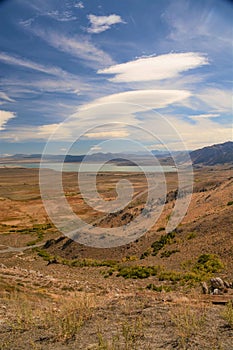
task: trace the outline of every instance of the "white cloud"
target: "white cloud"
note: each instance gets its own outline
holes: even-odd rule
[[[116,82],[127,82],[148,81],[168,79],[178,77],[180,73],[208,64],[208,60],[203,54],[192,52],[185,53],[171,53],[153,57],[141,58],[121,64],[114,65],[110,67],[103,69],[99,69],[98,72],[100,74],[109,74],[116,75],[108,80]]]
[[[81,134],[86,139],[94,140],[97,139],[134,138],[136,135],[138,142],[150,142],[156,144],[156,138],[161,140],[164,145],[171,149],[182,149],[183,145],[178,135],[182,138],[187,149],[193,149],[203,147],[212,143],[224,142],[232,137],[232,125],[227,124],[221,125],[217,118],[220,114],[212,112],[204,114],[199,114],[188,116],[194,120],[190,121],[177,116],[171,115],[167,115],[156,113],[156,109],[161,109],[171,105],[183,104],[187,98],[191,97],[191,92],[184,90],[140,90],[136,91],[128,91],[103,97],[82,106],[68,120],[63,123],[44,125],[36,127],[26,127],[10,128],[2,134],[3,138],[11,142],[17,141],[34,140],[47,140],[55,131],[56,141],[70,141],[78,138]],[[98,151],[98,148],[93,148],[92,151]],[[116,126],[113,124],[109,125],[112,121]],[[144,134],[144,130],[149,131]],[[155,108],[155,112],[151,110]]]
[[[67,72],[62,69],[58,67],[50,66],[46,66],[39,64],[27,59],[19,57],[11,56],[5,53],[0,53],[0,61],[12,65],[20,67],[24,67],[28,69],[44,73],[47,75],[42,74],[36,79],[27,80],[23,80],[16,77],[12,77],[6,78],[1,80],[2,85],[6,91],[10,93],[13,98],[10,98],[5,92],[0,92],[0,104],[3,104],[5,102],[15,102],[14,98],[23,97],[25,98],[25,94],[34,94],[40,92],[53,92],[51,93],[60,92],[74,94],[82,94],[85,90],[85,92],[90,91],[90,87],[88,83],[84,82],[82,78]]]
[[[104,65],[111,65],[115,63],[108,54],[98,48],[84,37],[83,38],[74,36],[70,37],[64,35],[59,33],[51,32],[46,32],[36,29],[38,30],[34,30],[34,34],[38,36],[44,40],[49,44],[59,50],[67,53],[77,58],[84,60],[87,65],[97,68]]]
[[[75,76],[69,74],[68,76],[62,77],[60,76],[44,78],[42,77],[38,78],[35,80],[33,79],[30,81],[21,80],[17,78],[2,79],[2,84],[8,92],[9,90],[12,96],[17,99],[19,97],[25,97],[26,94],[34,94],[40,92],[53,92],[51,93],[60,92],[70,94],[75,94],[77,95],[90,90],[90,88],[87,83],[85,83]],[[0,100],[3,98],[0,91]],[[10,98],[9,102],[13,102],[14,100]]]
[[[233,107],[232,100],[232,92],[231,90],[227,90],[215,88],[208,88],[201,91],[195,96],[198,98],[203,102],[210,107],[213,112],[214,109],[214,111],[230,113],[232,114]]]
[[[197,120],[201,118],[215,118],[221,116],[218,114],[214,114],[208,113],[210,114],[203,114],[191,115],[188,117],[194,120]]]
[[[190,123],[187,119],[183,119],[182,117],[170,115],[164,115],[165,119],[157,117],[154,113],[150,115],[147,115],[147,119],[144,124],[146,129],[151,131],[153,134],[158,136],[160,140],[162,140],[164,145],[174,150],[182,150],[182,139],[186,149],[190,150],[200,148],[215,143],[220,143],[225,142],[232,139],[232,126],[230,123],[222,125],[214,118],[196,118],[194,122]],[[181,137],[177,137],[178,134]]]
[[[34,18],[30,18],[26,20],[20,20],[19,23],[21,25],[24,27],[30,27],[33,22],[34,22]]]
[[[83,2],[80,1],[73,6],[76,8],[83,9],[84,7],[84,6]]]
[[[9,120],[16,117],[15,113],[8,111],[0,110],[0,130],[4,130],[6,125]]]
[[[98,16],[91,14],[87,16],[89,20],[91,25],[87,30],[90,33],[98,34],[111,28],[112,25],[119,23],[125,23],[119,15],[113,14],[112,14],[108,16]]]
[[[222,125],[208,118],[201,118],[197,120],[195,124],[189,124],[186,122],[179,120],[178,119],[174,121],[174,125],[182,137],[187,148],[190,149],[195,149],[203,147],[210,145],[214,143],[220,143],[225,142],[232,139],[232,125]]]
[[[108,113],[112,113],[115,112],[116,114],[120,112],[120,110],[127,112],[129,111],[133,112],[137,112],[143,110],[155,108],[163,108],[171,104],[176,103],[180,103],[191,95],[189,91],[183,90],[137,90],[133,91],[128,91],[111,95],[106,96],[98,99],[90,103],[85,105],[80,108],[81,111],[92,107],[102,106],[103,108],[108,110]]]
[[[163,118],[151,112],[151,116],[148,115],[138,124],[136,119],[130,123],[133,127],[138,125],[141,128],[137,129],[127,128],[127,126],[116,124],[116,130],[113,124],[110,132],[108,125],[106,131],[102,128],[86,134],[86,138],[93,139],[106,139],[126,137],[130,140],[136,138],[141,144],[150,142],[154,145],[148,148],[153,149],[161,149],[182,150],[184,146],[189,150],[204,147],[214,143],[221,143],[232,139],[232,125],[222,125],[207,118],[200,118],[195,124],[191,124],[186,120],[176,117],[167,115]],[[25,127],[9,128],[6,132],[2,133],[1,138],[10,142],[19,142],[29,140],[47,140],[57,128],[55,141],[65,141],[69,142],[80,134],[80,119],[76,118],[76,120],[59,128],[59,124],[45,125],[38,127]],[[90,151],[102,151],[94,146]],[[87,130],[88,121],[87,124],[83,125],[83,129]],[[157,145],[158,139],[162,141]],[[132,133],[135,129],[136,134]],[[151,137],[152,133],[155,137]],[[144,133],[144,130],[149,132]],[[180,139],[177,135],[180,135]]]
[[[31,2],[27,4],[33,8],[34,16],[34,17],[24,20],[23,19],[19,21],[19,24],[25,27],[25,28],[30,27],[33,22],[40,17],[48,17],[59,22],[66,22],[73,21],[77,20],[77,18],[73,13],[69,6],[67,7],[66,5],[66,10],[58,10],[58,5],[54,10],[52,2],[51,1],[46,3],[43,0],[40,4],[40,2],[41,1],[37,0],[35,5]],[[74,5],[74,7],[79,7],[75,5]],[[79,4],[80,4],[81,7],[81,1]]]
[[[90,148],[90,152],[98,152],[102,151],[102,147],[97,145],[94,146]]]
[[[27,82],[23,85],[26,86],[31,87],[40,90],[40,91],[57,92],[78,93],[80,90],[80,86],[81,84],[74,79],[74,81],[70,80],[58,79],[40,79],[42,80],[38,80],[35,82]]]
[[[169,42],[169,46],[171,45],[170,40],[173,40],[176,48],[180,49],[185,47],[186,48],[194,50],[204,50],[208,52],[214,52],[220,54],[224,51],[229,54],[229,45],[232,46],[232,25],[231,17],[223,16],[220,10],[224,9],[230,13],[232,9],[231,4],[226,1],[222,2],[216,2],[215,6],[210,2],[205,2],[200,11],[200,6],[199,2],[196,2],[184,0],[180,0],[179,2],[171,1],[162,17],[167,21],[171,31],[168,36]]]
[[[182,104],[184,99],[190,96],[189,91],[177,90],[142,90],[138,91],[130,91],[106,96],[95,100],[82,106],[66,121],[60,124],[48,124],[37,127],[11,129],[4,137],[14,140],[39,139],[48,139],[50,135],[56,131],[56,136],[58,140],[69,140],[73,137],[77,137],[84,134],[91,139],[100,139],[108,137],[124,137],[128,136],[127,128],[117,125],[119,123],[127,124],[135,126],[143,122],[137,118],[137,113],[142,114],[154,108],[163,108],[174,103]],[[108,125],[112,122],[117,122],[116,127],[113,131]],[[92,130],[93,126],[98,126],[107,125],[102,129]],[[148,121],[145,116],[145,123]]]
[[[64,141],[71,142],[83,134],[85,139],[109,139],[120,138],[137,139],[141,144],[150,142],[157,145],[156,141],[161,140],[160,144],[173,150],[182,150],[184,146],[188,149],[194,149],[206,146],[215,143],[220,143],[232,139],[232,125],[228,124],[221,125],[215,118],[211,119],[209,112],[209,117],[200,117],[195,119],[195,123],[191,123],[186,119],[172,115],[159,114],[151,110],[152,106],[145,111],[140,105],[133,105],[125,103],[121,104],[120,101],[110,104],[110,97],[105,98],[109,103],[98,104],[101,99],[97,100],[85,107],[81,108],[68,120],[60,124],[56,124],[44,125],[36,127],[24,127],[10,128],[1,136],[11,142],[30,140],[46,140],[55,132],[55,142]],[[116,101],[116,96],[112,95],[112,101]],[[91,150],[98,151],[98,147]],[[139,95],[135,94],[136,101]],[[112,120],[114,124],[109,124]],[[151,95],[151,101],[154,96]],[[158,144],[155,148],[159,148]]]
[[[56,131],[57,139],[59,141],[66,140],[67,142],[70,138],[72,133],[72,128],[69,128],[64,126],[60,129],[60,124],[45,124],[47,125],[35,126],[20,126],[16,128],[14,127],[8,128],[8,130],[3,133],[2,132],[1,139],[7,140],[9,142],[19,142],[31,140],[33,141],[40,140],[48,140],[51,135]]]
[[[128,91],[121,93],[106,96],[95,100],[79,107],[76,113],[73,114],[61,127],[60,133],[69,137],[72,135],[82,135],[87,133],[89,138],[98,139],[108,137],[125,137],[129,135],[126,128],[121,126],[127,124],[135,126],[143,123],[143,117],[147,123],[147,119],[145,115],[143,115],[152,109],[157,109],[164,108],[172,104],[183,104],[183,101],[190,96],[190,92],[182,90],[139,90],[137,91]],[[109,123],[116,123],[116,127],[112,130],[112,124],[109,131]],[[93,127],[98,127],[98,130],[92,130]],[[103,129],[99,129],[100,126],[104,126]],[[120,129],[119,128],[119,123],[121,124]]]
[[[45,66],[27,59],[10,55],[3,52],[0,52],[0,61],[1,61],[8,64],[13,65],[19,66],[38,71],[48,74],[58,76],[66,76],[69,74],[60,68],[52,66]]]
[[[57,10],[53,10],[46,13],[45,14],[45,15],[58,21],[63,22],[73,21],[77,19],[77,17],[72,14],[72,11],[66,11],[60,12]]]
[[[90,132],[86,133],[85,136],[86,137],[89,139],[94,139],[117,138],[123,138],[129,136],[129,132],[126,130],[118,130],[114,131],[114,130],[112,131],[108,131]]]
[[[54,124],[50,124],[42,125],[37,128],[36,134],[37,134],[35,138],[48,140],[50,136],[54,133],[56,134],[56,137],[58,141],[65,140],[67,141],[71,139],[72,138],[72,134],[75,133],[78,128],[76,126],[76,129],[74,130],[72,125],[70,125],[67,123],[56,123]]]
[[[5,101],[8,102],[16,102],[11,98],[4,92],[1,92],[0,90],[0,99]]]

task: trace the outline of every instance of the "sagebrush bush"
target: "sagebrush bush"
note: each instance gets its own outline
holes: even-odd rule
[[[172,288],[170,286],[162,285],[157,286],[152,283],[148,285],[147,284],[146,289],[152,290],[158,292],[163,292],[161,291],[168,292],[172,291]]]
[[[171,256],[171,255],[176,253],[180,251],[176,249],[174,250],[165,250],[165,251],[161,253],[160,257],[163,258],[167,258]]]
[[[215,273],[220,271],[224,268],[224,264],[221,261],[216,255],[212,254],[203,254],[199,256],[199,257],[193,268],[193,271],[199,272],[210,273]]]
[[[147,278],[151,276],[156,276],[159,270],[159,267],[157,266],[147,266],[149,267],[143,266],[126,266],[124,267],[120,267],[117,276],[118,277],[120,276],[125,278],[129,278],[138,279],[136,278],[142,279]]]
[[[151,246],[151,247],[153,250],[152,256],[153,255],[157,255],[160,250],[167,244],[171,244],[176,235],[175,231],[172,231],[165,235],[162,235],[159,240],[155,241]]]

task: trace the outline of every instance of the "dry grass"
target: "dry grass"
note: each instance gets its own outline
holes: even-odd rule
[[[233,302],[231,301],[229,302],[228,302],[224,309],[224,310],[222,314],[223,317],[229,327],[233,328]]]
[[[181,303],[183,304],[178,304],[173,307],[170,312],[171,321],[175,327],[175,332],[178,337],[178,340],[180,344],[181,349],[188,349],[188,344],[192,338],[200,334],[204,331],[206,325],[207,315],[207,308],[205,303],[199,303],[199,305],[191,305],[188,303]]]
[[[54,301],[45,297],[40,297],[33,295],[28,296],[28,295],[21,292],[13,292],[8,297],[8,304],[11,311],[11,316],[7,322],[8,326],[12,332],[21,332],[28,331],[33,332],[36,328],[39,329],[49,330],[50,336],[55,342],[60,341],[67,341],[75,338],[77,334],[86,321],[91,317],[95,303],[92,296],[86,293],[78,293],[70,294],[65,297],[62,297],[58,300]]]
[[[139,349],[141,340],[144,338],[144,334],[146,326],[142,316],[140,315],[133,319],[126,319],[118,324],[117,330],[115,334],[111,334],[109,338],[100,331],[98,333],[98,344],[92,350],[135,350]],[[145,349],[150,350],[149,343]]]

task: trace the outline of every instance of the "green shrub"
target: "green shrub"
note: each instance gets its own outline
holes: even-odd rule
[[[120,267],[117,276],[118,277],[120,276],[125,278],[142,279],[157,275],[159,268],[158,266],[147,266],[149,267],[143,266],[126,266],[124,267]]]
[[[190,283],[201,282],[204,278],[205,277],[201,274],[198,274],[194,272],[188,272],[182,275],[182,282],[192,282]]]
[[[166,291],[164,292],[169,292],[173,289],[169,286],[165,286],[161,285],[157,286],[153,284],[150,284],[146,286],[146,290],[147,289],[159,292]]]
[[[192,286],[202,281],[203,280],[203,276],[200,274],[199,274],[192,272],[187,273],[183,273],[172,271],[164,271],[159,274],[159,280],[162,281],[169,281],[176,284],[177,283],[179,282],[182,285],[187,285]]]
[[[150,252],[148,250],[143,253],[142,254],[140,257],[140,259],[144,259],[150,255]]]
[[[170,271],[162,271],[159,275],[159,281],[166,281],[177,282],[181,280],[182,278],[182,274],[178,272]]]
[[[48,224],[37,224],[33,225],[33,227],[18,229],[19,230],[14,229],[9,231],[12,232],[25,234],[28,234],[37,235],[37,238],[33,240],[28,242],[27,245],[28,246],[36,245],[38,243],[42,241],[47,230],[52,228],[52,224],[50,223],[46,223]]]
[[[160,232],[165,230],[165,227],[159,227],[157,230],[157,232]]]
[[[51,263],[56,263],[64,265],[67,265],[71,267],[103,267],[101,266],[110,267],[117,267],[117,262],[112,260],[106,260],[100,261],[102,260],[88,259],[66,259],[59,256],[55,256],[50,254],[45,250],[41,249],[36,249],[37,253],[41,257],[45,260],[50,262]]]
[[[133,261],[138,260],[137,256],[133,255],[129,256],[123,257],[121,261],[124,262],[129,261]]]
[[[162,235],[159,240],[154,242],[151,246],[153,250],[152,256],[153,255],[157,255],[160,250],[167,244],[171,244],[173,239],[174,239],[176,234],[175,231],[172,231],[165,235]]]
[[[161,253],[161,258],[165,258],[163,257],[167,258],[171,256],[171,255],[176,253],[180,251],[176,249],[174,250],[169,250],[171,251],[167,250],[169,251],[165,250],[165,251]]]
[[[216,255],[212,254],[203,254],[199,256],[199,257],[193,268],[194,273],[195,272],[214,273],[221,271],[224,267],[223,263],[221,261]]]
[[[41,249],[36,249],[37,252],[40,257],[41,257],[46,261],[48,261],[52,258],[54,257],[46,251]]]
[[[187,239],[190,240],[196,238],[196,233],[194,232],[192,232],[187,235]]]
[[[233,205],[233,201],[229,201],[227,204],[228,206]]]

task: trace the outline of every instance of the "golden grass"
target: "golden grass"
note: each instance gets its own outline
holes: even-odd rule
[[[57,301],[53,300],[47,296],[39,297],[38,295],[32,294],[28,296],[28,294],[17,291],[9,294],[5,300],[11,309],[12,315],[7,322],[7,324],[11,331],[16,332],[31,331],[36,328],[39,328],[49,330],[53,341],[67,341],[75,338],[81,328],[87,320],[91,317],[95,303],[92,295],[83,292],[75,293],[60,297]]]

